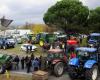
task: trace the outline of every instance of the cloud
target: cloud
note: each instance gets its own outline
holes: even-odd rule
[[[100,0],[79,0],[83,2],[83,4],[87,6],[91,9],[93,9],[99,6],[100,6]]]
[[[47,11],[48,7],[49,7],[57,2],[53,0],[0,0],[0,16],[1,18],[4,14],[7,18],[12,19],[15,21],[12,23],[17,24],[22,24],[29,21],[29,22],[38,23],[43,23],[43,20],[42,19],[45,12]]]
[[[49,7],[53,5],[58,1],[61,1],[59,0],[0,0],[0,16],[1,18],[4,14],[6,17],[6,18],[15,20],[14,21],[13,24],[24,24],[25,22],[38,23],[43,23],[43,17],[44,13],[48,10]],[[100,6],[100,0],[80,0],[84,3],[82,4],[89,6],[91,8],[93,8],[97,6]]]

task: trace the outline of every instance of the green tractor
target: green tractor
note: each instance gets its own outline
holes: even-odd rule
[[[4,54],[0,54],[0,74],[2,74],[6,72],[4,71],[11,69],[12,65],[12,57],[8,55]]]
[[[41,34],[41,37],[39,43],[41,47],[46,47],[44,48],[50,47],[50,44],[55,43],[53,42],[57,39],[56,35],[52,34],[44,33],[46,34]]]

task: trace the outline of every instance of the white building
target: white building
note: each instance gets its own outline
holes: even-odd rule
[[[5,33],[5,34],[6,35],[10,36],[8,35],[16,36],[23,36],[23,35],[31,33],[31,30],[19,29],[18,30],[16,29],[12,30],[4,30],[6,31],[4,32],[4,31],[0,33],[2,33],[2,35],[4,35],[3,33]]]

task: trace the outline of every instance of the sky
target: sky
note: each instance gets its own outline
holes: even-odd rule
[[[49,7],[50,7],[56,3],[56,2],[60,0],[0,0],[0,19],[2,16],[6,16],[7,19],[12,19],[13,21],[12,25],[13,24],[15,24],[22,25],[26,23],[26,22],[33,23],[45,23],[43,22],[43,18],[44,12],[45,14]],[[82,1],[84,5],[88,6],[90,8],[94,8],[100,6],[100,0],[79,0]]]

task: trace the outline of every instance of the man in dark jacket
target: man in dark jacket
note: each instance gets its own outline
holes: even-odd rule
[[[18,55],[14,58],[14,62],[16,63],[16,69],[19,69],[19,63],[20,59],[19,59]]]
[[[31,64],[32,66],[31,59],[29,56],[27,63],[26,61],[27,73],[29,73],[30,72]]]
[[[24,69],[25,61],[24,57],[22,57],[21,60],[21,65],[22,69]]]

